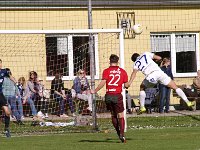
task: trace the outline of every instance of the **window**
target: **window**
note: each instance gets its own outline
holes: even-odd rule
[[[173,33],[169,34],[151,34],[151,51],[162,57],[169,57],[171,58],[172,72],[175,78],[176,77],[189,77],[196,76],[197,68],[199,61],[199,43],[198,45],[199,38],[199,34],[195,33]]]
[[[69,74],[68,70],[69,66],[68,61],[68,52],[67,41],[67,37],[58,37],[60,38],[54,37],[46,37],[46,60],[47,72],[47,76],[54,76],[56,72],[57,72],[64,76],[68,76]]]
[[[88,46],[89,48],[89,37],[87,36],[83,38],[84,37],[79,37],[75,36],[74,38],[73,36],[73,48],[74,46],[73,54],[74,60],[73,58],[74,70],[74,75],[76,75],[76,73],[77,73],[79,69],[84,69],[87,76],[88,75],[90,74],[90,63],[89,50]]]
[[[63,80],[70,80],[74,78],[79,69],[84,69],[86,73],[86,74],[89,78],[90,72],[90,68],[89,47],[89,36],[87,35],[49,35],[47,36],[46,37],[46,61],[47,77],[48,75],[47,80],[52,80],[54,77],[55,73],[59,73],[63,76]],[[95,78],[98,78],[98,73],[97,75],[98,69],[98,65],[97,67],[98,61],[98,56],[97,45],[95,42],[95,62],[96,74]],[[95,40],[97,43],[97,37],[98,36],[94,35]]]

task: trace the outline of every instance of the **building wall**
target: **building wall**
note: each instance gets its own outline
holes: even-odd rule
[[[135,10],[131,9],[93,9],[93,28],[97,29],[117,28],[117,12],[135,12],[135,22],[140,23],[143,27],[143,33],[131,39],[125,39],[125,68],[130,76],[132,69],[132,63],[130,59],[132,53],[136,52],[141,53],[145,51],[150,51],[150,32],[180,32],[184,31],[199,32],[200,26],[200,16],[199,18],[200,9],[171,9],[146,9],[142,10],[138,9]],[[71,29],[88,29],[88,24],[87,9],[68,9],[46,10],[48,9],[40,10],[16,10],[0,10],[0,30],[48,30]],[[0,42],[1,58],[3,61],[3,67],[9,67],[12,71],[14,76],[17,78],[24,75],[28,79],[28,72],[32,70],[36,70],[41,78],[46,79],[46,63],[45,40],[44,35],[14,35],[1,35]],[[139,86],[144,77],[140,72],[138,74],[129,91],[130,95],[138,95]],[[192,82],[191,78],[175,78],[178,84],[191,84]],[[99,60],[108,59],[108,57],[102,57],[103,54],[107,53],[105,47],[103,51],[99,50]],[[102,70],[110,64],[100,63],[100,75]],[[27,40],[31,43],[35,43],[31,48],[24,46]],[[46,86],[50,89],[50,81],[45,81]],[[71,82],[66,81],[66,86],[71,87]],[[104,60],[101,62],[108,62],[108,60]],[[101,94],[106,90],[104,89]]]

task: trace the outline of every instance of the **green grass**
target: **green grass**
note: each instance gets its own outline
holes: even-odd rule
[[[66,150],[112,150],[116,150],[120,149],[127,150],[133,149],[134,150],[194,150],[200,150],[200,116],[187,116],[169,116],[137,117],[128,118],[128,131],[126,132],[127,142],[126,144],[121,144],[112,126],[110,118],[104,119],[98,119],[100,132],[91,133],[91,126],[81,127],[72,126],[68,127],[59,127],[61,128],[50,127],[30,126],[31,122],[26,122],[26,126],[18,126],[12,122],[11,125],[12,138],[8,139],[4,137],[0,137],[0,150]],[[0,122],[0,128],[2,132],[4,125]],[[109,133],[105,133],[106,130]]]
[[[189,116],[165,116],[139,117],[131,117],[127,119],[128,123],[128,130],[133,129],[153,129],[162,128],[183,127],[200,127],[200,116],[193,116],[187,115]],[[12,134],[23,135],[31,135],[35,134],[38,135],[50,133],[72,133],[78,132],[76,133],[83,132],[93,132],[92,128],[94,127],[90,126],[83,126],[79,127],[75,126],[60,127],[58,128],[54,127],[50,127],[32,126],[30,120],[29,122],[25,121],[25,126],[19,126],[12,122],[11,121],[10,127]],[[110,118],[105,118],[101,119],[97,119],[100,132],[106,130],[113,130],[113,127]],[[3,131],[4,127],[4,123],[0,122],[0,133]],[[60,122],[64,122],[64,120],[59,120]],[[73,120],[68,120],[69,123]]]
[[[184,127],[178,127],[176,128],[155,129],[129,130],[126,134],[127,140],[127,144],[120,143],[117,137],[115,132],[107,133],[69,133],[62,135],[57,134],[53,135],[35,136],[13,137],[9,139],[1,137],[0,140],[0,149],[11,150],[89,150],[116,150],[120,149],[127,150],[133,149],[134,150],[190,150],[200,150],[200,127],[192,127],[188,128]]]
[[[128,123],[128,129],[141,129],[148,128],[146,129],[153,128],[164,128],[181,127],[200,127],[200,116],[193,116],[187,115],[189,116],[164,116],[142,117],[131,117],[127,119]],[[100,128],[101,130],[105,130],[111,128],[113,128],[111,123],[111,119],[103,119],[99,122],[101,122]],[[110,126],[108,126],[108,122],[110,122]]]

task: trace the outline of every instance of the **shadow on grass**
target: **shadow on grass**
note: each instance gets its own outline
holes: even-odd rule
[[[100,140],[81,140],[78,142],[82,142],[95,143],[120,143],[122,142],[118,139],[106,138],[108,139]],[[130,138],[126,138],[126,140],[131,141],[129,140],[133,140]]]
[[[181,112],[173,111],[174,113],[181,114],[181,115],[190,117],[195,120],[200,121],[200,117],[198,117],[194,115],[189,114]]]

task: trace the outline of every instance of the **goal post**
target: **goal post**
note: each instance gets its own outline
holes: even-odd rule
[[[74,80],[79,69],[84,69],[86,72],[86,76],[89,80],[92,78],[91,76],[89,64],[90,62],[88,58],[90,55],[88,50],[89,48],[89,35],[94,36],[94,53],[95,57],[94,66],[95,70],[94,77],[96,86],[100,81],[102,72],[105,68],[109,66],[109,58],[110,54],[117,54],[120,58],[120,67],[124,69],[124,38],[123,29],[83,29],[79,30],[0,30],[0,37],[2,37],[0,40],[0,49],[2,49],[2,57],[4,66],[9,67],[16,79],[17,79],[23,76],[28,80],[28,72],[33,70],[37,72],[38,76],[43,79],[44,83],[46,89],[50,89],[52,79],[54,79],[56,71],[62,74],[65,87],[71,89]],[[59,111],[60,104],[56,104],[52,99],[48,106],[47,114],[48,112],[51,116],[51,120],[58,120],[63,119],[54,117]],[[81,115],[85,106],[81,106],[81,112],[79,106],[84,102],[80,101],[81,102],[73,102],[74,108],[77,115]],[[127,130],[126,109],[126,102],[125,89],[123,89],[123,99],[125,111],[124,110],[125,122],[125,131]],[[95,109],[98,109],[97,113],[101,116],[107,111],[102,109],[102,105],[98,104]],[[105,93],[105,89],[98,93],[98,97],[103,97]],[[99,117],[97,123],[101,124]],[[43,105],[38,103],[34,105]],[[72,116],[70,119],[74,119]],[[31,113],[31,110],[28,112]],[[53,93],[49,93],[50,95]]]

